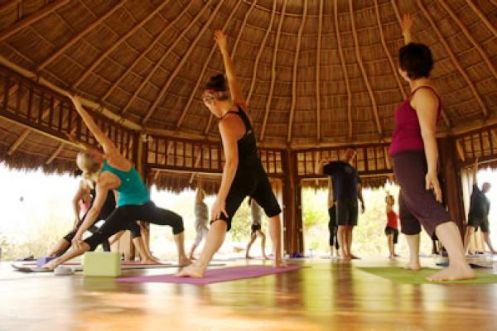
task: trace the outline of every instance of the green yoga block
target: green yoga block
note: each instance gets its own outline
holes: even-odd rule
[[[83,262],[83,272],[84,276],[111,277],[117,277],[121,275],[121,268],[120,257],[117,252],[89,252],[84,255]]]

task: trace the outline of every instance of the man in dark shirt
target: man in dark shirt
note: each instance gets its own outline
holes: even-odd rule
[[[338,241],[341,248],[342,258],[349,259],[358,258],[351,253],[352,237],[353,228],[357,225],[358,217],[358,198],[361,202],[361,208],[363,213],[365,209],[364,201],[362,197],[362,193],[361,182],[357,171],[352,164],[356,154],[355,150],[347,149],[344,156],[343,161],[339,161],[329,162],[323,166],[323,173],[330,176],[331,180],[330,190],[332,191],[334,204],[336,211],[336,221],[338,225]]]
[[[465,236],[464,245],[465,252],[467,253],[470,240],[475,231],[479,228],[483,234],[484,239],[492,254],[497,254],[492,245],[489,234],[489,225],[488,216],[490,208],[490,202],[486,196],[491,187],[490,183],[484,182],[480,191],[477,181],[478,159],[477,159],[472,171],[473,181],[473,189],[470,200],[470,208],[468,216],[468,222]]]

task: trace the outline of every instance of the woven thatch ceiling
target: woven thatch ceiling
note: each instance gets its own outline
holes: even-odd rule
[[[200,137],[216,134],[214,123],[200,101],[201,87],[209,75],[222,70],[222,64],[213,42],[213,30],[222,28],[227,32],[240,79],[247,96],[259,136],[263,143],[284,146],[289,142],[295,145],[356,141],[377,141],[391,136],[394,107],[409,90],[396,73],[396,53],[402,42],[399,24],[400,13],[411,12],[415,20],[415,38],[431,46],[437,61],[433,75],[443,96],[446,113],[443,126],[454,129],[495,115],[497,108],[497,0],[491,0],[257,0],[105,0],[14,0],[0,2],[0,55],[66,89],[74,91],[100,103],[112,111],[146,127]]]

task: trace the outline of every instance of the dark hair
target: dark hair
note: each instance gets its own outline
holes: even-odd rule
[[[400,48],[399,53],[399,58],[400,68],[405,71],[410,79],[414,79],[425,78],[429,77],[431,71],[433,67],[433,59],[431,51],[429,47],[423,44],[419,43],[410,43]]]
[[[211,76],[205,87],[206,90],[212,90],[218,92],[226,92],[227,90],[226,85],[226,81],[224,75],[220,74],[216,74],[218,75]]]

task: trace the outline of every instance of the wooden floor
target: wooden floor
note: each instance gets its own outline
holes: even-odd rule
[[[7,263],[0,264],[0,330],[35,330],[39,331],[88,330],[134,330],[249,330],[253,331],[272,330],[461,330],[469,331],[484,330],[497,330],[497,285],[400,285],[355,269],[354,265],[376,265],[389,262],[361,261],[352,265],[333,263],[329,260],[315,259],[300,262],[305,266],[300,271],[253,279],[203,286],[160,284],[121,284],[112,279],[86,278],[80,275],[70,276],[54,276],[50,274],[22,274],[12,271]],[[126,275],[149,273],[156,274],[174,271],[170,269],[144,271],[140,270],[126,271]],[[242,264],[246,262],[230,262],[229,264]]]

